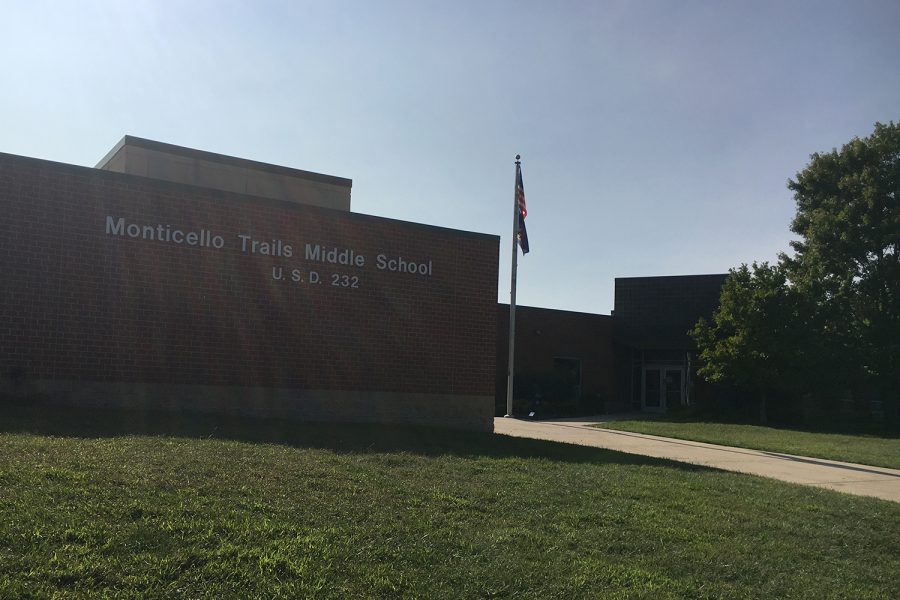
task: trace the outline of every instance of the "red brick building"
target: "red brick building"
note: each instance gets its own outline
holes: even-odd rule
[[[125,136],[94,169],[0,153],[0,356],[0,395],[74,405],[120,406],[293,417],[301,419],[423,423],[491,430],[493,415],[506,412],[508,305],[496,303],[499,237],[350,213],[350,180]],[[692,378],[692,344],[686,333],[699,317],[712,314],[724,275],[616,279],[615,313],[611,316],[517,306],[516,414],[543,405],[553,411],[592,413],[634,409],[661,410],[689,402],[696,391]]]
[[[577,412],[592,414],[627,409],[629,404],[619,402],[616,383],[616,362],[614,342],[614,323],[612,317],[605,315],[521,306],[516,306],[515,397],[515,414],[522,415],[532,411],[547,414]],[[508,375],[509,304],[499,304],[498,309],[497,342],[496,409],[498,415],[506,413],[506,394]]]
[[[77,405],[125,406],[283,416],[312,420],[353,420],[428,423],[491,430],[494,407],[497,273],[499,237],[349,213],[350,180],[316,174],[127,137],[94,169],[0,153],[0,393]]]
[[[535,416],[608,413],[634,410],[661,412],[693,404],[712,393],[710,387],[696,377],[697,359],[694,342],[687,333],[701,317],[709,319],[718,304],[720,290],[727,274],[615,278],[615,308],[612,315],[604,315],[517,306],[516,311],[516,333],[514,407],[516,416],[523,416],[534,410]],[[496,365],[496,415],[506,413],[509,306],[501,303],[498,309]]]
[[[615,302],[613,315],[616,323],[616,339],[619,349],[619,392],[622,402],[642,411],[661,412],[696,403],[701,396],[711,393],[708,385],[696,376],[698,361],[695,345],[688,333],[701,317],[709,320],[719,303],[720,290],[728,274],[615,278]]]

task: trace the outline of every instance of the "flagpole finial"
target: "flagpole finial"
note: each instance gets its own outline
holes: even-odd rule
[[[516,158],[516,164],[519,164],[521,157],[518,153],[515,158]]]

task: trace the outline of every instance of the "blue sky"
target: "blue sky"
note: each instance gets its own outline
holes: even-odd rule
[[[291,2],[89,1],[4,2],[0,33],[0,151],[93,167],[124,133],[353,179],[353,211],[501,235],[499,300],[508,301],[515,154],[522,154],[532,252],[519,261],[518,304],[605,313],[612,309],[614,277],[723,272],[743,262],[773,259],[788,246],[794,204],[785,183],[807,164],[811,152],[828,150],[872,131],[874,123],[900,119],[900,1],[739,2],[735,1],[496,2]]]

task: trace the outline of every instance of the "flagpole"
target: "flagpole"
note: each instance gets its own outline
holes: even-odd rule
[[[520,167],[520,155],[516,154],[516,180],[514,184],[514,206],[512,248],[511,279],[509,318],[509,344],[508,367],[507,398],[507,408],[506,417],[513,417],[513,392],[514,370],[515,326],[516,291],[517,265],[517,257],[520,211],[518,200],[518,193],[516,187],[518,183],[518,175]]]

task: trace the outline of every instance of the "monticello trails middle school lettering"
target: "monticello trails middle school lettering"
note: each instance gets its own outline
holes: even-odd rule
[[[144,225],[133,223],[127,223],[123,217],[115,218],[107,215],[105,233],[109,235],[198,247],[221,249],[225,246],[225,238],[206,229],[187,231],[168,225]],[[367,261],[364,255],[353,249],[328,248],[318,244],[305,244],[305,259],[309,261],[357,267],[365,267]],[[374,263],[378,270],[422,275],[428,277],[433,274],[433,263],[431,259],[415,261],[402,256],[390,257],[385,254],[378,254]],[[245,234],[239,234],[241,252],[271,256],[292,257],[292,246],[277,239],[267,242],[261,242]]]
[[[360,267],[365,267],[367,257],[350,248],[341,249],[334,247],[330,249],[317,244],[305,244],[305,258],[310,261]],[[384,254],[377,254],[375,264],[377,269],[391,271],[431,276],[433,271],[433,260],[415,262],[404,257],[389,257]]]
[[[148,240],[152,240],[183,245],[221,249],[225,244],[224,238],[205,229],[186,232],[180,229],[174,229],[168,225],[140,225],[133,223],[126,224],[124,218],[115,219],[111,216],[106,216],[106,234]]]

